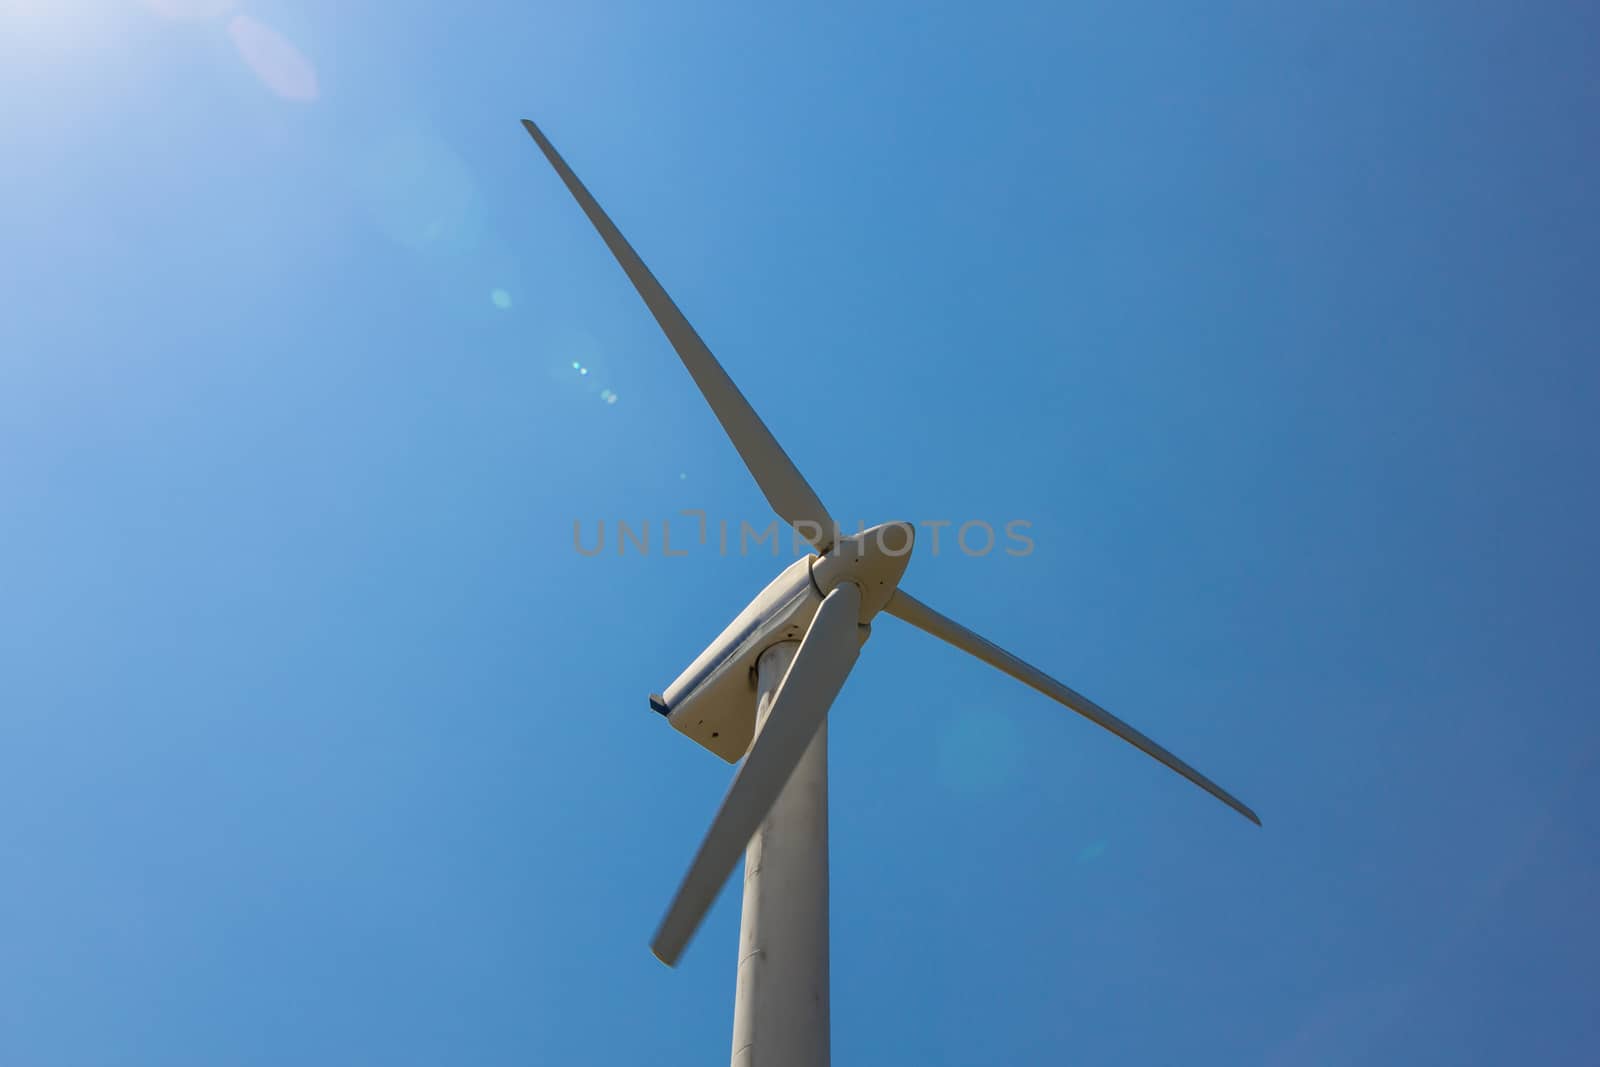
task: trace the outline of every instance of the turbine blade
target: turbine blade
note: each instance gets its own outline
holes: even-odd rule
[[[769,715],[731,785],[652,942],[652,951],[664,964],[674,965],[709,909],[757,829],[772,808],[810,744],[859,655],[860,590],[847,581],[825,598],[776,694]]]
[[[945,641],[1041,692],[1126,741],[1197,785],[1257,825],[1261,822],[1252,810],[1192,767],[1143,734],[1080,694],[928,606],[902,590],[897,590],[886,606],[885,611]]]
[[[525,118],[522,123],[555,169],[635,287],[684,364],[774,511],[787,523],[797,528],[820,553],[832,545],[835,523],[812,488],[657,280],[536,124]]]

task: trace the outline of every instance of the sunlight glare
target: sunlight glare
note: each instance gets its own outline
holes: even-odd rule
[[[0,0],[0,52],[4,52],[5,73],[21,79],[29,77],[24,71],[36,64],[47,67],[66,59],[81,59],[121,45],[130,32],[130,21],[145,21],[143,12],[133,10],[121,0],[113,4],[103,0]],[[19,100],[10,101],[13,109],[34,106]],[[77,76],[88,76],[93,70],[85,69]]]
[[[315,100],[319,93],[316,73],[309,60],[282,34],[250,16],[241,14],[229,20],[227,31],[241,57],[261,81],[275,94],[286,99],[303,102]]]
[[[202,19],[218,17],[230,11],[235,5],[235,0],[142,0],[144,6],[157,14],[170,19]]]

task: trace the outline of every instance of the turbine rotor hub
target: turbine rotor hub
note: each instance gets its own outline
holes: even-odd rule
[[[860,623],[865,625],[885,606],[893,595],[908,564],[915,538],[915,528],[910,522],[883,523],[853,535],[839,537],[824,555],[813,559],[811,567],[812,579],[819,593],[824,597],[843,582],[853,582],[861,590]]]

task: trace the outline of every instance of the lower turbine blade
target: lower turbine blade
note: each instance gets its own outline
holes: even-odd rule
[[[1133,745],[1208,792],[1258,826],[1261,820],[1251,809],[1196,770],[1152,740],[1078,693],[914,598],[902,590],[897,590],[883,610],[943,640],[1036,689]]]
[[[777,692],[769,715],[732,783],[652,942],[652,952],[668,966],[674,965],[717,896],[756,830],[773,806],[811,742],[859,655],[858,619],[860,608],[860,589],[848,581],[834,589],[824,600]]]

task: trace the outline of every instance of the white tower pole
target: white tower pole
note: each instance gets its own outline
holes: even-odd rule
[[[771,811],[747,847],[731,1067],[828,1067],[830,1058],[827,743],[825,721]],[[756,733],[764,726],[780,683],[799,647],[799,642],[783,642],[765,651],[758,662]]]

